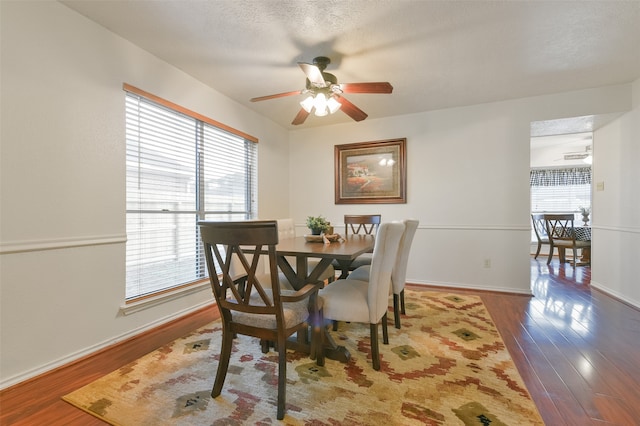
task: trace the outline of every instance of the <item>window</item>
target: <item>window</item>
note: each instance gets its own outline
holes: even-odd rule
[[[591,167],[576,167],[574,168],[548,169],[534,169],[530,171],[531,205],[531,213],[574,213],[576,220],[580,219],[579,212],[581,207],[591,207]],[[532,230],[532,242],[537,240]]]
[[[126,259],[126,300],[132,299],[178,287],[207,278],[206,267],[197,224],[198,220],[246,220],[256,217],[257,140],[204,117],[125,84],[126,98],[126,220],[127,236]]]

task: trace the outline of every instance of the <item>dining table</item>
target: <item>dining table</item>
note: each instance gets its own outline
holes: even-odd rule
[[[374,247],[375,239],[373,235],[349,235],[328,243],[313,240],[308,242],[308,237],[298,237],[282,239],[276,247],[279,267],[295,290],[310,282],[317,283],[322,273],[335,259],[343,269],[348,271],[349,265],[361,254],[371,251]],[[308,269],[308,258],[316,258],[321,259],[312,270]],[[295,257],[295,268],[290,263],[287,257]],[[341,274],[340,278],[347,278]]]
[[[586,226],[574,226],[573,231],[575,235],[575,241],[591,241],[591,226],[584,225]],[[583,265],[590,264],[591,260],[591,252],[590,247],[583,247],[581,250],[580,263],[577,263],[577,265]],[[566,262],[565,250],[562,248],[560,248],[559,254],[561,262]]]
[[[282,239],[275,248],[279,267],[295,290],[300,289],[309,283],[314,283],[320,287],[324,285],[323,281],[319,280],[321,273],[336,259],[347,271],[349,265],[360,255],[372,250],[375,243],[374,235],[350,235],[329,243],[310,241],[304,236]],[[324,339],[324,351],[325,357],[342,362],[349,362],[350,354],[346,348],[337,344],[330,334],[327,327],[323,327]],[[286,345],[291,349],[304,352],[310,350],[309,336],[299,332],[295,340],[289,340]],[[321,259],[310,271],[308,267],[309,258]],[[295,257],[295,269],[289,261],[288,257]]]
[[[574,226],[575,237],[577,241],[591,241],[591,226]],[[581,260],[580,258],[582,264],[591,264],[591,254],[590,256],[591,251],[590,247],[584,247],[581,252]]]

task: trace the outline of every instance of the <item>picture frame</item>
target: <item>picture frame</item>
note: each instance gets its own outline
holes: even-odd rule
[[[394,139],[338,145],[334,145],[335,181],[335,204],[399,204],[406,203],[406,138]]]

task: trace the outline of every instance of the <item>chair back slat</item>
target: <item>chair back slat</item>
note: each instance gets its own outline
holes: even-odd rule
[[[549,238],[547,234],[544,214],[531,214],[532,219],[533,227],[535,233],[538,240],[544,240]]]
[[[281,315],[282,309],[279,302],[280,296],[279,286],[263,285],[257,276],[263,271],[259,270],[260,258],[266,251],[272,282],[277,282],[278,278],[276,254],[275,247],[278,241],[277,221],[248,221],[246,222],[200,222],[200,229],[213,292],[219,307],[224,310],[263,314]],[[220,270],[220,274],[210,272]],[[265,286],[270,290],[265,292]]]
[[[546,214],[544,215],[546,231],[550,241],[564,241],[575,242],[574,218],[574,214]]]
[[[381,214],[374,214],[372,215],[344,215],[345,231],[345,235],[354,234],[360,234],[375,235],[381,222]]]

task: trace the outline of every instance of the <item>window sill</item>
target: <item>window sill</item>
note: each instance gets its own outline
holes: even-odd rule
[[[196,293],[211,288],[208,280],[171,292],[164,293],[159,295],[146,298],[130,303],[125,304],[120,306],[120,312],[125,316],[163,304],[173,300],[179,299],[187,295]]]

